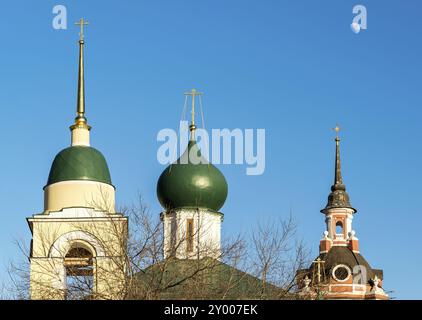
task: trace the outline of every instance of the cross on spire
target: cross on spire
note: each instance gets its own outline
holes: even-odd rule
[[[332,129],[336,132],[336,139],[339,139],[339,133],[341,130],[340,126],[337,124],[336,123],[336,127]]]
[[[189,92],[186,92],[185,95],[187,96],[191,96],[192,98],[192,108],[191,112],[192,120],[192,125],[196,124],[195,123],[195,118],[194,120],[195,114],[195,100],[196,96],[200,96],[204,93],[199,92],[195,89],[193,89]]]
[[[84,18],[80,18],[79,22],[76,22],[75,25],[79,25],[80,27],[80,31],[79,35],[80,37],[80,41],[83,41],[84,37],[84,26],[85,26],[89,24],[88,21],[84,20]]]
[[[192,97],[192,101],[191,120],[190,130],[191,132],[191,140],[195,140],[195,132],[196,128],[195,123],[195,100],[196,96],[200,96],[204,93],[200,92],[199,92],[195,89],[193,89],[189,92],[187,92],[186,91],[185,96],[190,96]]]

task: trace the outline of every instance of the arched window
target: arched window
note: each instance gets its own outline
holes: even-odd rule
[[[93,255],[89,248],[77,242],[76,244],[72,245],[65,256],[64,263],[66,274],[66,299],[71,300],[90,299],[92,296],[94,280],[93,273]]]
[[[337,221],[336,224],[336,234],[339,235],[343,235],[343,223],[341,221]]]

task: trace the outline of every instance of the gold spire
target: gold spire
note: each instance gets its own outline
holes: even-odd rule
[[[196,96],[200,96],[204,93],[199,92],[195,89],[193,89],[189,92],[185,93],[185,95],[188,95],[192,97],[192,101],[191,120],[191,124],[189,128],[191,133],[190,136],[190,141],[195,140],[195,132],[196,128],[195,121],[195,98]]]
[[[77,109],[77,115],[75,119],[75,124],[70,128],[79,127],[90,128],[87,124],[87,120],[85,117],[85,103],[84,68],[84,26],[88,25],[88,22],[82,18],[74,24],[80,26],[79,41],[79,59],[78,82],[78,86]]]
[[[336,139],[335,137],[336,144],[336,148],[335,167],[335,172],[334,185],[342,185],[343,183],[341,171],[341,167],[340,150],[340,142],[339,133],[341,129],[338,123],[334,129],[335,133],[336,131]]]

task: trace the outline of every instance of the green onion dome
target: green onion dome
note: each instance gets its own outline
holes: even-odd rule
[[[76,180],[96,181],[112,185],[108,165],[103,155],[97,149],[87,146],[71,146],[60,151],[56,156],[53,162],[49,175],[47,185],[63,181]]]
[[[176,161],[165,169],[158,180],[157,187],[157,196],[162,206],[166,209],[191,208],[203,208],[217,212],[224,204],[227,197],[228,189],[227,183],[222,173],[213,165],[208,162],[201,154],[196,141],[191,140],[184,154]]]

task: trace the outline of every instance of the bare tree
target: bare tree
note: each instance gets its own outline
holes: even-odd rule
[[[171,255],[164,257],[165,244],[163,224],[158,215],[152,214],[141,197],[136,205],[120,208],[119,212],[128,217],[130,223],[126,224],[112,215],[100,224],[94,219],[82,222],[74,221],[72,228],[96,236],[97,245],[102,248],[107,259],[107,263],[98,263],[98,258],[92,255],[89,248],[80,245],[71,247],[59,257],[34,269],[41,274],[39,278],[31,277],[31,285],[46,299],[66,298],[71,299],[166,299],[170,298],[185,299],[290,299],[295,297],[292,293],[294,289],[296,272],[305,262],[308,254],[301,241],[296,240],[296,225],[291,216],[286,220],[280,220],[276,223],[261,224],[253,231],[249,243],[241,235],[223,240],[217,253],[212,246],[204,245],[196,251],[197,256],[186,259],[178,259]],[[27,248],[19,241],[17,245],[24,257],[23,263],[10,263],[9,272],[11,285],[8,289],[11,298],[20,299],[29,299],[30,281],[30,266],[29,261],[33,253],[31,248]],[[41,239],[41,245],[36,250],[45,250],[41,253],[46,256],[51,250],[52,238],[59,236],[53,232],[48,232],[49,238]],[[185,248],[188,235],[182,233],[173,244],[176,251]],[[57,284],[64,279],[62,273],[50,274],[58,262],[65,265],[66,283]],[[109,204],[96,203],[91,206],[97,211],[108,212]],[[101,277],[103,290],[95,290],[93,282],[94,276]],[[191,237],[197,235],[205,226],[200,225]],[[115,294],[111,296],[103,293],[112,290]]]
[[[280,219],[276,221],[270,221],[264,224],[259,222],[256,227],[252,232],[252,256],[250,263],[257,277],[261,278],[262,284],[261,298],[277,299],[294,298],[296,282],[296,271],[308,263],[309,257],[309,252],[304,245],[303,241],[297,239],[296,234],[297,226],[291,214],[286,220]],[[270,290],[266,290],[268,285],[270,285]],[[276,291],[273,286],[277,287]]]

